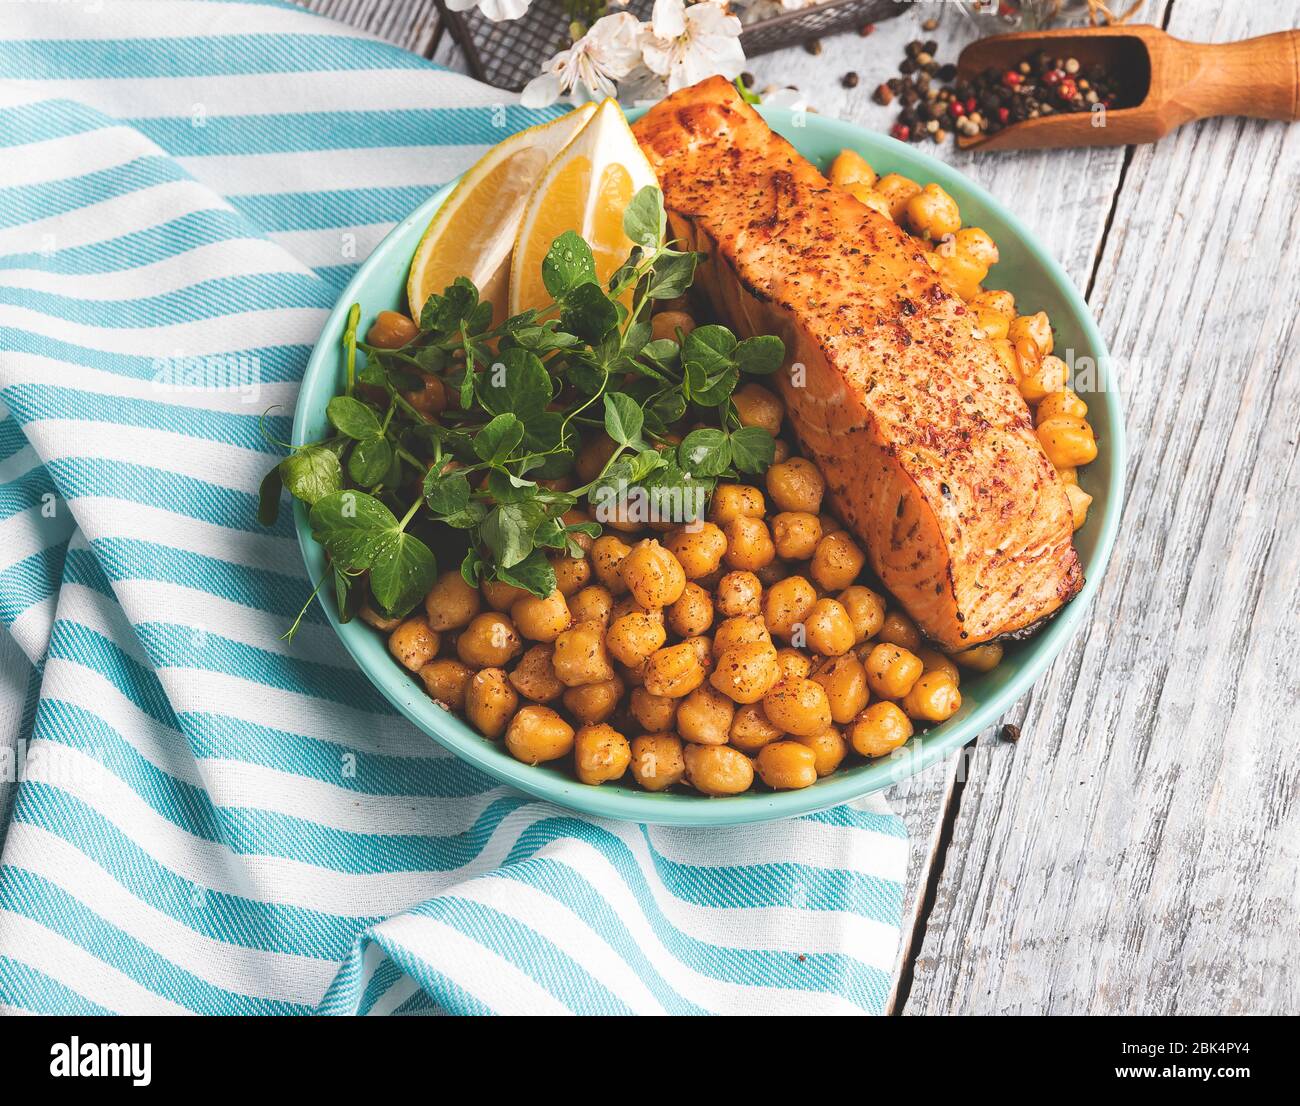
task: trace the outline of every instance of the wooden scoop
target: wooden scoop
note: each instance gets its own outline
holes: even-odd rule
[[[1056,57],[1075,57],[1085,66],[1101,63],[1123,83],[1123,100],[1107,110],[1054,114],[1012,123],[997,132],[958,137],[960,147],[986,150],[1135,144],[1155,141],[1188,121],[1227,114],[1290,121],[1300,120],[1300,30],[1290,30],[1228,44],[1200,44],[1180,40],[1153,26],[1135,25],[1015,33],[986,38],[967,45],[958,59],[959,79],[971,79],[990,66],[1007,71],[1042,50]]]

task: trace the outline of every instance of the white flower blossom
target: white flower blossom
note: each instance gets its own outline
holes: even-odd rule
[[[715,0],[703,0],[688,6],[681,0],[655,0],[651,22],[643,29],[642,48],[645,65],[654,73],[667,79],[668,91],[673,92],[717,73],[732,79],[744,69],[745,56],[739,41],[742,23]]]
[[[481,13],[490,21],[497,22],[521,18],[528,10],[532,0],[445,0],[448,9],[459,12],[478,7]]]
[[[553,103],[564,93],[576,90],[600,98],[617,95],[616,81],[628,75],[641,59],[640,39],[641,25],[635,16],[627,11],[603,16],[569,49],[558,52],[544,65],[542,74],[530,81],[521,94],[521,104],[526,107],[541,107]]]

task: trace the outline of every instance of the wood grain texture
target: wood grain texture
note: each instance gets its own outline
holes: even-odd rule
[[[1031,696],[1018,746],[982,742],[966,787],[906,1009],[907,1013],[1187,1013],[1300,1011],[1294,944],[1300,928],[1300,773],[1286,724],[1300,698],[1293,662],[1300,653],[1300,610],[1297,452],[1300,258],[1293,245],[1300,220],[1300,130],[1276,123],[1223,120],[1190,126],[1134,154],[1098,268],[1092,300],[1123,379],[1131,453],[1128,500],[1114,560],[1087,625]],[[1298,25],[1300,3],[1221,5],[1213,0],[1175,0],[1169,30],[1184,37],[1226,41]]]
[[[437,33],[439,19],[435,0],[294,0],[301,6],[374,34],[406,49],[427,57],[431,55]]]

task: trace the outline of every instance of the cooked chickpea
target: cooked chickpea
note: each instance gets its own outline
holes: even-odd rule
[[[724,559],[726,564],[734,570],[757,571],[771,564],[776,557],[776,550],[766,523],[760,519],[747,516],[740,516],[728,522],[725,528],[727,547]]]
[[[777,439],[774,444],[773,463],[780,463],[788,459],[791,455],[792,451],[788,442],[784,439]]]
[[[481,591],[489,607],[503,613],[508,612],[519,599],[530,594],[525,590],[501,581],[485,581],[481,584]]]
[[[874,189],[888,205],[889,217],[896,222],[900,221],[910,200],[922,191],[922,186],[909,178],[896,173],[890,173],[878,180]]]
[[[833,515],[823,512],[819,517],[823,536],[834,533],[844,531],[844,527],[837,518]]]
[[[943,671],[930,671],[923,674],[914,684],[902,700],[902,708],[908,716],[917,720],[932,722],[941,722],[952,716],[961,706],[962,697],[957,685],[948,673]]]
[[[363,604],[359,609],[358,614],[362,621],[384,633],[388,633],[397,628],[402,622],[402,618],[391,618],[380,614],[368,604]]]
[[[563,694],[566,686],[558,679],[553,666],[554,645],[539,644],[526,651],[509,675],[510,683],[523,697],[536,702],[551,702]]]
[[[955,232],[954,246],[958,254],[963,255],[986,268],[991,267],[999,261],[999,252],[995,242],[984,230],[978,227],[967,227]]]
[[[615,602],[610,611],[609,625],[628,614],[636,613],[647,616],[662,625],[665,621],[663,610],[658,608],[647,608],[638,603],[634,597],[629,593]]]
[[[722,529],[713,522],[701,522],[691,526],[680,528],[671,533],[665,543],[669,551],[677,558],[688,580],[699,580],[718,568],[726,551],[727,541]]]
[[[856,644],[875,636],[883,627],[885,615],[885,603],[882,597],[867,587],[858,584],[844,589],[837,598],[847,612],[854,629]]]
[[[769,587],[785,577],[791,567],[775,557],[770,563],[756,570],[755,574],[764,588]]]
[[[1073,524],[1073,528],[1076,532],[1085,524],[1089,507],[1094,498],[1075,484],[1066,483],[1065,490],[1071,506]]]
[[[707,591],[697,583],[689,582],[678,600],[666,609],[667,622],[673,632],[682,637],[691,637],[705,633],[712,627],[714,615],[713,602]]]
[[[1029,316],[1017,316],[1011,321],[1008,334],[1009,339],[1014,343],[1026,337],[1031,338],[1043,356],[1051,354],[1054,346],[1052,330],[1047,314],[1041,311]]]
[[[866,206],[887,219],[893,219],[891,204],[888,199],[874,188],[870,188],[860,185],[850,187],[851,194]]]
[[[480,610],[481,600],[479,591],[466,582],[459,571],[454,569],[442,572],[426,597],[424,605],[428,622],[431,628],[437,631],[447,631],[465,627]]]
[[[817,601],[807,615],[805,622],[806,641],[809,648],[823,656],[839,656],[848,652],[856,642],[855,629],[846,609],[836,599],[822,598]]]
[[[1051,355],[1042,358],[1037,367],[1022,373],[1020,380],[1021,395],[1030,403],[1038,403],[1054,392],[1062,391],[1068,384],[1068,365],[1058,357]]]
[[[687,781],[696,789],[705,795],[716,796],[739,794],[749,789],[753,781],[753,765],[745,755],[726,745],[692,745],[685,746],[684,755]]]
[[[1073,467],[1058,469],[1058,475],[1063,485],[1078,485],[1078,476],[1077,469]]]
[[[608,589],[601,585],[589,585],[568,599],[569,608],[574,622],[596,621],[605,622],[609,620],[614,601]]]
[[[617,444],[604,433],[599,433],[587,439],[579,450],[575,460],[574,469],[578,479],[585,485],[596,479],[617,448]]]
[[[777,556],[785,560],[806,560],[812,556],[822,536],[821,524],[818,515],[806,512],[781,512],[772,519],[772,535]]]
[[[826,688],[812,679],[785,678],[776,682],[763,697],[763,711],[770,721],[787,733],[798,735],[816,733],[830,725],[832,718]]]
[[[740,615],[723,621],[717,628],[713,636],[712,648],[720,654],[737,645],[750,642],[771,642],[771,635],[761,615]]]
[[[686,769],[682,742],[674,735],[667,733],[650,733],[635,738],[631,744],[631,770],[634,778],[641,787],[652,792],[662,791],[678,783],[684,778]]]
[[[715,593],[717,611],[726,618],[744,614],[758,614],[762,609],[762,584],[753,572],[746,571],[728,572],[719,582]]]
[[[784,403],[774,392],[760,385],[750,382],[742,385],[732,394],[731,401],[736,410],[741,425],[747,427],[758,427],[765,430],[775,438],[779,435],[785,412]]]
[[[762,608],[764,618],[770,631],[780,637],[790,640],[798,633],[802,643],[806,642],[806,621],[818,601],[816,590],[808,580],[801,576],[790,576],[773,585],[764,596]]]
[[[510,616],[516,627],[523,636],[533,641],[552,642],[573,623],[565,596],[557,589],[544,599],[530,594],[516,601],[510,612]]]
[[[524,642],[511,620],[495,611],[485,611],[480,615],[476,615],[456,639],[456,655],[472,668],[499,668],[523,652]]]
[[[797,736],[792,739],[812,750],[814,757],[814,767],[818,778],[833,774],[847,755],[848,744],[842,733],[833,726],[813,735]]]
[[[682,739],[696,744],[717,745],[726,744],[735,712],[735,706],[729,698],[707,684],[703,684],[682,699],[676,714],[676,731]]]
[[[996,643],[984,643],[967,649],[955,654],[953,658],[959,666],[978,672],[989,672],[1000,663],[1003,657],[1003,647]]]
[[[628,545],[615,535],[605,534],[595,540],[590,554],[596,576],[612,595],[617,596],[623,594],[627,589],[621,573],[622,562],[632,551]]]
[[[630,697],[629,712],[641,727],[650,732],[667,732],[673,729],[679,699],[650,693],[643,687],[635,687]]]
[[[752,703],[762,699],[779,677],[775,648],[770,643],[748,642],[718,654],[716,666],[709,678],[713,686],[737,703]]]
[[[811,785],[817,781],[816,756],[813,750],[800,742],[792,740],[782,740],[765,745],[758,753],[755,764],[759,776],[763,783],[774,790],[800,789]]]
[[[852,584],[861,572],[866,560],[865,555],[855,541],[843,530],[823,536],[814,553],[810,567],[810,575],[819,586],[828,591],[842,590]]]
[[[940,256],[940,266],[939,271],[943,281],[957,296],[966,301],[973,299],[980,291],[980,283],[988,274],[988,266],[981,264],[968,255],[953,250]]]
[[[645,608],[660,609],[673,603],[681,596],[686,584],[686,576],[682,566],[674,555],[656,540],[648,539],[638,543],[621,562],[620,571],[624,583],[637,602]]]
[[[888,643],[880,643],[873,648],[864,663],[869,687],[872,693],[881,698],[900,699],[908,692],[925,669],[921,660],[907,649]]]
[[[612,727],[603,723],[585,725],[577,731],[573,742],[576,775],[581,783],[595,785],[621,778],[627,770],[631,759],[631,750],[627,738]]]
[[[653,694],[676,698],[683,698],[703,683],[706,673],[695,646],[686,643],[662,648],[651,655],[647,662],[644,684],[646,690]]]
[[[973,311],[976,328],[982,332],[985,338],[996,340],[1005,339],[1009,331],[1009,322],[1006,317],[995,311],[977,308]]]
[[[814,462],[802,457],[793,457],[768,469],[766,480],[766,488],[774,504],[782,511],[806,512],[815,514],[820,511],[825,489],[824,479]]]
[[[1087,404],[1073,391],[1067,388],[1047,395],[1040,400],[1034,413],[1036,425],[1040,425],[1045,421],[1058,417],[1084,419],[1088,411]]]
[[[614,660],[613,663],[618,675],[624,680],[627,686],[636,688],[644,686],[645,675],[648,660],[634,666],[628,666]]]
[[[672,310],[662,310],[651,317],[651,340],[661,340],[666,339],[677,341],[679,329],[683,337],[691,333],[695,328],[696,324],[691,315],[684,311]]]
[[[464,710],[467,688],[474,674],[472,670],[454,659],[446,658],[428,662],[418,672],[430,697],[457,711]]]
[[[605,625],[595,620],[576,624],[556,638],[552,663],[558,677],[568,688],[610,680],[615,676],[605,644]]]
[[[812,662],[808,655],[793,647],[783,647],[778,649],[777,657],[781,678],[792,676],[800,678],[806,678],[811,674]]]
[[[556,589],[567,598],[574,595],[589,583],[593,574],[591,559],[587,557],[555,556],[549,559],[556,577]]]
[[[689,645],[694,649],[702,667],[707,675],[713,669],[713,650],[712,639],[707,635],[695,635],[685,639],[680,643]]]
[[[861,155],[850,149],[843,149],[832,162],[829,177],[832,183],[846,188],[853,185],[864,185],[869,188],[873,186],[877,179],[877,174]]]
[[[961,227],[961,217],[957,202],[937,183],[929,183],[906,203],[905,214],[908,225],[914,233],[936,241],[950,234],[955,234]]]
[[[849,729],[849,740],[856,752],[865,757],[876,757],[883,756],[906,743],[914,733],[912,722],[897,705],[891,702],[879,702],[867,707]]]
[[[763,494],[758,488],[747,485],[721,484],[717,487],[713,495],[710,506],[710,521],[722,528],[735,518],[743,516],[747,517],[762,518],[767,510]]]
[[[402,392],[403,397],[409,405],[422,414],[431,417],[439,414],[446,409],[447,403],[445,386],[440,378],[430,373],[421,373],[420,378],[421,382],[420,387]]]
[[[521,708],[511,721],[506,731],[505,742],[507,749],[517,760],[534,765],[567,756],[574,747],[575,732],[572,726],[553,710],[543,706],[531,705]]]
[[[412,616],[401,623],[389,634],[388,645],[389,653],[411,672],[416,672],[436,657],[440,646],[440,635],[433,630],[423,616]]]
[[[820,666],[812,678],[825,689],[832,721],[841,724],[849,723],[868,704],[869,692],[865,668],[860,660],[853,654],[849,653],[828,660]]]
[[[921,634],[913,621],[901,611],[893,610],[887,612],[881,626],[876,635],[881,642],[897,645],[914,653],[922,646]]]
[[[956,684],[960,684],[960,672],[953,659],[941,652],[927,647],[921,647],[916,650],[916,655],[923,663],[923,674],[936,671],[944,673]]]
[[[1087,465],[1097,457],[1098,449],[1093,430],[1085,419],[1061,416],[1044,420],[1037,428],[1037,435],[1042,446],[1052,464],[1060,468]]]
[[[473,676],[467,688],[464,708],[467,720],[484,736],[495,739],[503,733],[515,712],[519,701],[518,695],[509,682],[505,671],[500,668],[483,668]]]
[[[366,340],[369,345],[385,349],[399,349],[414,340],[419,334],[419,328],[411,318],[399,312],[385,310],[379,312],[367,333]]]
[[[622,663],[631,667],[638,666],[665,643],[667,634],[661,620],[645,613],[629,613],[614,620],[606,635],[606,645],[610,653]]]
[[[769,720],[763,710],[761,703],[740,705],[736,710],[730,727],[729,740],[730,744],[748,755],[754,755],[765,745],[782,737],[784,732]]]
[[[605,721],[614,714],[624,693],[625,687],[621,679],[616,676],[609,680],[570,688],[564,691],[562,701],[565,708],[582,723],[593,724]]]
[[[971,302],[972,306],[997,313],[1009,322],[1016,316],[1014,294],[1004,290],[988,290],[975,297]]]

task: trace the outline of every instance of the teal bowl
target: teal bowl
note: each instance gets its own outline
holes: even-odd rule
[[[961,710],[946,722],[917,736],[891,756],[868,762],[849,762],[836,773],[803,790],[773,793],[760,789],[729,798],[707,798],[690,792],[650,794],[632,785],[582,786],[568,775],[568,765],[532,767],[514,760],[499,743],[490,742],[427,698],[421,686],[390,658],[382,636],[358,621],[341,625],[331,596],[323,594],[322,604],[345,646],[371,681],[402,714],[438,743],[495,778],[538,797],[590,815],[647,823],[686,825],[728,825],[780,819],[831,807],[881,790],[929,766],[995,723],[1039,676],[1064,647],[1087,612],[1107,565],[1121,513],[1125,466],[1124,424],[1116,387],[1095,379],[1079,381],[1100,446],[1099,458],[1082,472],[1080,485],[1094,497],[1088,520],[1075,537],[1087,580],[1081,593],[1036,636],[1007,646],[1003,662],[991,674],[963,674]],[[998,243],[1001,258],[986,285],[1012,291],[1023,310],[1046,310],[1054,326],[1058,351],[1069,350],[1099,366],[1109,365],[1105,345],[1085,302],[1063,271],[1008,209],[948,165],[892,139],[845,122],[773,109],[763,111],[764,118],[805,156],[824,169],[843,147],[859,151],[879,173],[898,172],[923,182],[936,181],[959,202],[964,223],[982,226]],[[327,435],[326,405],[345,380],[340,345],[350,304],[361,303],[363,328],[379,309],[403,309],[408,263],[430,218],[449,193],[447,185],[394,228],[359,269],[326,322],[303,379],[292,431],[295,445]],[[327,568],[322,551],[311,537],[305,510],[295,504],[298,535],[310,576],[318,580]]]

